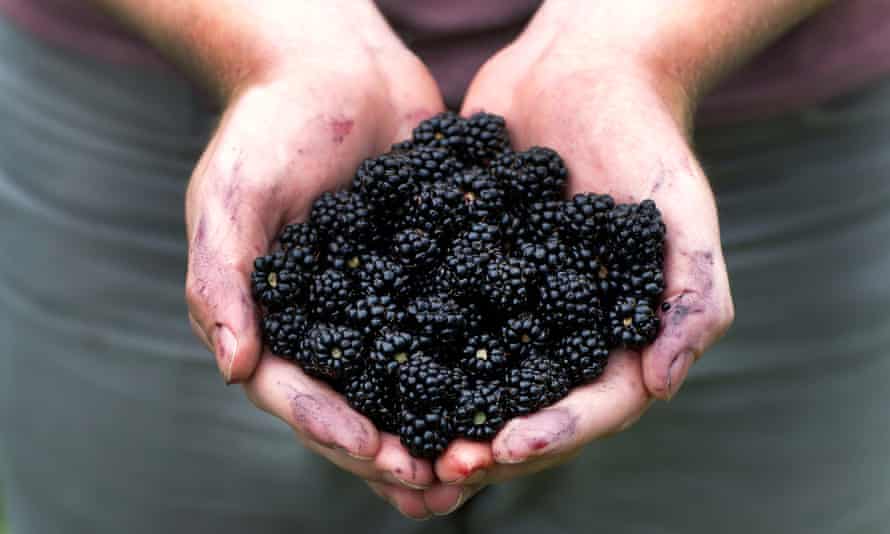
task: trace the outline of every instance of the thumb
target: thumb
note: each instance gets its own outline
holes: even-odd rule
[[[251,376],[258,362],[262,348],[262,343],[259,326],[259,311],[252,298],[249,283],[254,258],[262,253],[270,239],[261,225],[252,223],[251,217],[229,217],[213,210],[204,210],[197,218],[190,240],[188,268],[185,291],[190,321],[197,335],[215,355],[219,369],[227,384],[240,383]]]

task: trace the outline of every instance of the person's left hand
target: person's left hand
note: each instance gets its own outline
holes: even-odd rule
[[[688,135],[693,105],[686,87],[626,50],[591,47],[585,39],[548,27],[546,16],[539,16],[519,39],[488,62],[476,76],[465,101],[463,115],[483,110],[504,115],[516,149],[539,145],[555,148],[563,157],[570,172],[569,196],[582,192],[610,193],[618,202],[636,202],[652,197],[662,212],[667,228],[665,269],[666,289],[662,299],[671,307],[660,313],[662,328],[656,341],[640,353],[626,350],[613,351],[604,375],[593,383],[573,390],[567,398],[530,416],[512,419],[489,444],[458,440],[435,463],[436,474],[446,485],[427,490],[425,497],[431,509],[446,491],[451,498],[459,490],[461,504],[486,485],[544,470],[573,458],[589,442],[629,428],[655,399],[668,399],[676,394],[693,362],[729,327],[734,313],[720,242],[715,203],[706,178],[689,145]]]

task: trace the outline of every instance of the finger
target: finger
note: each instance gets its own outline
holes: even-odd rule
[[[366,482],[373,492],[393,506],[403,515],[409,518],[421,520],[429,518],[432,514],[426,506],[424,500],[423,491],[407,489],[403,487],[376,482]]]
[[[343,398],[326,384],[308,377],[298,366],[266,353],[263,357],[254,375],[244,386],[251,401],[260,408],[280,418],[309,439],[329,448],[339,448],[354,459],[369,460],[375,457],[380,449],[380,437],[372,422],[352,409]]]
[[[435,463],[436,476],[445,484],[460,484],[471,483],[483,479],[487,471],[494,463],[491,446],[489,443],[483,443],[462,439],[458,439],[451,443],[444,453]]]
[[[734,313],[728,278],[721,248],[716,209],[711,192],[703,173],[694,160],[689,160],[684,169],[670,173],[656,196],[667,228],[664,269],[666,285],[660,317],[661,329],[654,343],[642,351],[643,370],[646,387],[655,398],[668,399],[676,394],[695,360],[726,331],[733,319]],[[690,215],[689,206],[695,206],[695,216]]]
[[[596,382],[576,388],[565,398],[552,406],[528,416],[512,419],[491,443],[495,462],[506,464],[514,464],[545,455],[559,455],[580,447],[590,441],[625,429],[638,419],[649,405],[649,396],[643,384],[641,367],[638,355],[629,351],[619,350],[612,353],[604,373]]]
[[[427,461],[412,457],[400,442],[398,436],[383,432],[380,436],[380,448],[375,458],[374,463],[375,468],[383,474],[383,480],[412,489],[424,489],[435,483],[435,476],[431,464]]]
[[[479,486],[459,485],[447,485],[439,484],[425,491],[423,495],[426,508],[431,511],[434,515],[441,516],[449,515],[461,507],[478,490]]]

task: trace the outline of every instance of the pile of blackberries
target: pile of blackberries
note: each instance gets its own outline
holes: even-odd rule
[[[306,373],[329,383],[383,431],[396,433],[413,456],[435,458],[457,437],[489,441],[511,417],[530,414],[565,397],[572,387],[594,380],[603,373],[611,347],[639,348],[653,341],[659,328],[656,306],[665,286],[662,272],[665,226],[653,201],[617,205],[610,196],[587,193],[563,200],[568,171],[556,151],[538,146],[522,152],[512,151],[503,117],[480,112],[467,119],[444,112],[419,124],[410,140],[394,145],[389,153],[364,161],[356,172],[352,189],[325,193],[314,202],[308,222],[285,226],[279,238],[280,250],[256,259],[252,280],[255,297],[264,309],[263,337],[270,352],[298,363]]]

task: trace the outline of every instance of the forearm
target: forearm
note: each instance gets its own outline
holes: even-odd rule
[[[370,47],[391,45],[393,39],[386,23],[369,0],[310,0],[299,2],[287,0],[217,0],[210,2],[203,0],[91,0],[141,34],[162,53],[192,74],[223,99],[238,91],[248,80],[259,80],[297,58],[319,57],[318,51],[343,49],[346,39],[365,39]]]
[[[625,0],[621,2],[590,2],[586,0],[548,0],[540,13],[541,23],[551,27],[555,35],[570,35],[577,40],[577,50],[614,52],[621,60],[641,61],[646,67],[679,83],[692,99],[706,91],[727,74],[802,20],[828,4],[832,0],[674,0],[670,2],[655,2],[651,0]]]

